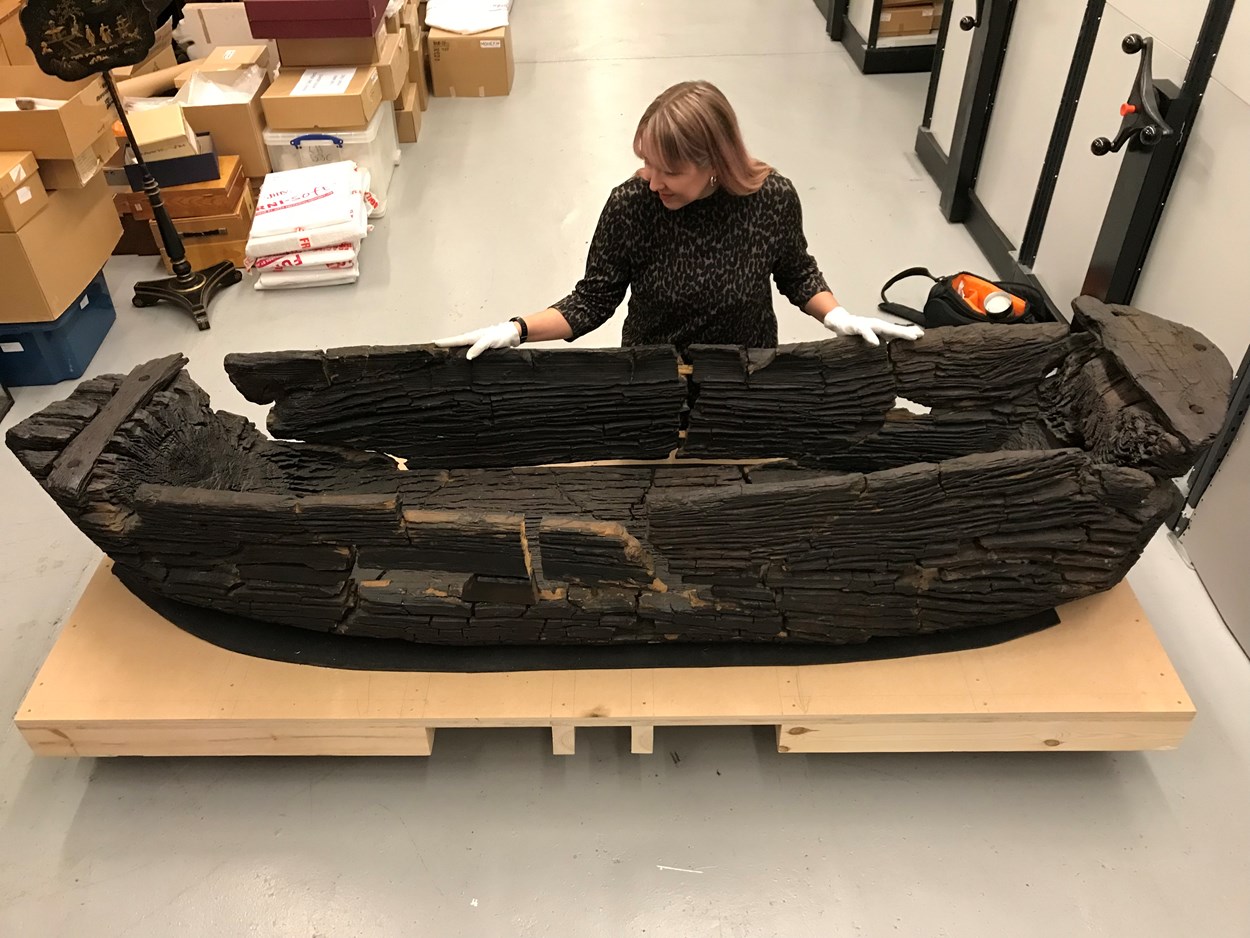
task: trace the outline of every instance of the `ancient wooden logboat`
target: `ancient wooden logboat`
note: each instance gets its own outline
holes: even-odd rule
[[[225,367],[245,398],[274,405],[269,418],[270,439],[241,417],[215,410],[175,356],[82,383],[71,395],[10,429],[7,444],[80,529],[113,558],[115,572],[138,591],[256,619],[337,633],[455,644],[717,641],[842,643],[995,624],[1105,590],[1120,581],[1181,497],[1171,479],[1186,472],[1220,428],[1232,375],[1227,360],[1199,333],[1142,312],[1081,298],[1073,323],[933,329],[920,341],[877,348],[843,338],[763,350],[695,346],[681,362],[673,348],[494,351],[476,360],[428,346],[228,356]]]

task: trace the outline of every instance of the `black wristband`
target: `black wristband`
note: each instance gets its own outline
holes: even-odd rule
[[[523,343],[528,339],[528,327],[526,321],[521,317],[513,317],[508,321],[518,324],[520,335],[520,342]]]

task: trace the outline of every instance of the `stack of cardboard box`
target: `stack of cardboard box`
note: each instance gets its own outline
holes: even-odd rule
[[[239,156],[221,155],[218,162],[219,170],[216,178],[162,189],[162,199],[182,240],[188,262],[197,270],[225,260],[243,268],[245,261],[245,245],[254,215],[254,199]],[[164,250],[149,202],[143,192],[115,191],[114,204],[118,215],[149,228],[149,235],[167,269],[172,271],[172,265]]]
[[[245,5],[253,34],[276,40],[282,72],[264,98],[265,113],[271,131],[367,131],[380,105],[386,105],[388,121],[413,101],[403,98],[409,82],[412,51],[411,32],[403,28],[401,18],[402,0],[394,0],[388,12],[388,0],[246,0]]]
[[[101,278],[93,292],[88,293],[122,232],[101,170],[117,148],[112,131],[114,116],[98,77],[70,84],[43,74],[35,65],[0,66],[0,269],[5,277],[0,302],[0,383],[12,386],[29,382],[29,375],[50,373],[39,359],[41,351],[63,341],[76,347],[72,362],[87,364],[113,320],[112,306]],[[5,60],[23,59],[11,29],[17,17],[7,14],[1,22]],[[68,366],[52,371],[53,381],[76,376]]]
[[[938,29],[940,24],[943,5],[941,0],[883,0],[878,31],[878,37],[914,36],[925,35]]]
[[[425,6],[413,0],[407,0],[394,17],[387,16],[387,30],[404,33],[409,56],[407,81],[401,93],[395,116],[398,141],[402,144],[417,142],[421,129],[421,113],[428,108],[429,90],[425,45],[423,41],[419,8]]]

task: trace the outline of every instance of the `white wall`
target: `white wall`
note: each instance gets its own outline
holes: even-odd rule
[[[871,25],[874,0],[849,0],[847,11],[847,19],[865,41],[868,39]]]
[[[1197,328],[1218,345],[1236,368],[1250,343],[1250,302],[1243,289],[1250,250],[1250,105],[1217,81],[1210,82],[1133,300],[1135,306]]]
[[[1030,0],[1017,6],[974,193],[983,206],[1016,248],[1020,245],[1056,117],[1084,13],[1085,3],[1072,0]]]
[[[976,10],[975,0],[951,0],[949,5],[951,9],[945,14],[949,19],[930,128],[943,153],[949,155],[952,141],[955,121],[964,82],[972,38],[975,31],[964,31],[959,28],[959,20],[966,15],[974,15]]]

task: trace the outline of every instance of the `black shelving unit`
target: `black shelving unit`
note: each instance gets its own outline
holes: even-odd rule
[[[880,20],[883,9],[883,0],[873,0],[872,11],[868,36],[863,36],[850,21],[848,14],[848,0],[828,0],[827,30],[832,40],[840,41],[863,74],[926,72],[932,69],[938,42],[892,45],[881,45],[879,33]],[[951,4],[945,3],[943,13],[943,19],[949,16]],[[817,0],[817,6],[823,8],[824,4]]]

